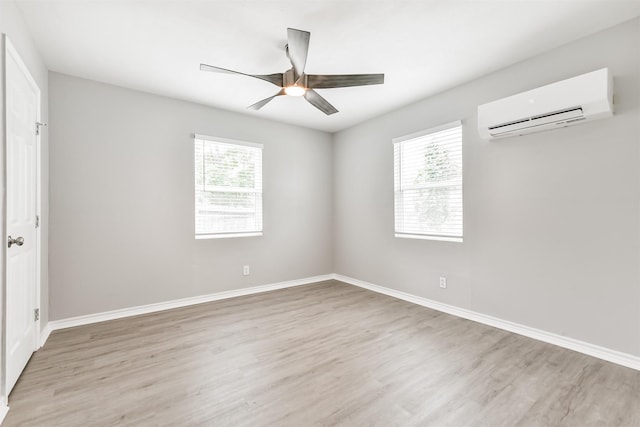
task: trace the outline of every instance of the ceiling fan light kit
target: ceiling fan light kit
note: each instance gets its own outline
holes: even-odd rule
[[[318,75],[304,74],[309,46],[310,32],[288,28],[288,42],[285,48],[287,56],[293,67],[283,73],[264,75],[253,75],[204,64],[200,64],[200,70],[205,71],[243,75],[263,80],[281,88],[279,92],[246,108],[258,110],[278,96],[285,95],[298,97],[302,96],[311,104],[329,116],[339,111],[313,89],[323,89],[369,85],[384,84],[384,74],[358,74],[336,75]]]
[[[297,97],[298,96],[302,96],[305,94],[306,90],[304,87],[295,85],[291,85],[293,86],[288,86],[284,88],[285,92],[286,95],[291,96]]]

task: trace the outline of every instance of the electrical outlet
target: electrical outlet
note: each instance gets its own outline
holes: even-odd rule
[[[244,265],[243,268],[243,275],[246,276],[250,275],[250,266],[248,265]]]
[[[442,276],[439,279],[439,284],[440,288],[444,288],[443,289],[447,288],[447,281],[446,277]]]

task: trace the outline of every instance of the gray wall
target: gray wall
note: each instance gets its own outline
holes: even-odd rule
[[[334,138],[334,234],[334,265],[336,273],[639,356],[640,351],[640,20],[634,20],[568,45],[336,134]],[[393,238],[393,138],[459,119],[463,120],[464,189],[464,243]],[[614,74],[616,114],[613,118],[549,132],[492,142],[479,139],[476,128],[476,106],[496,99],[603,67],[609,67]],[[448,276],[448,289],[438,287],[438,276]]]
[[[219,110],[50,72],[50,133],[54,145],[51,151],[51,230],[50,307],[53,320],[193,296],[332,273],[332,146],[329,134]],[[264,233],[263,237],[194,240],[193,132],[264,144]],[[242,276],[243,264],[251,265],[251,276]]]
[[[32,41],[21,14],[13,2],[0,1],[0,34],[6,34],[28,68],[40,89],[41,93],[41,121],[48,122],[48,73],[40,55]],[[48,156],[49,150],[48,133],[45,127],[41,139],[41,147],[42,173],[40,177],[40,185],[42,190],[41,209],[41,258],[41,328],[46,327],[48,320],[48,231],[49,227],[48,218]],[[4,80],[4,41],[0,39],[0,47],[2,54],[0,54],[0,133],[2,141],[2,149],[0,149],[0,188],[2,192],[0,199],[0,227],[5,228],[5,170],[4,149],[5,145]],[[5,246],[3,243],[0,247],[0,278],[1,289],[0,296],[0,314],[4,305],[5,283],[4,261],[5,255]],[[0,366],[5,367],[0,353]],[[6,232],[2,231],[3,241],[6,237]],[[4,314],[0,317],[4,320]],[[2,375],[4,382],[4,371]]]
[[[333,272],[632,354],[640,356],[640,20],[628,22],[333,135],[263,120],[57,74],[50,73],[51,121],[51,319],[57,319]],[[465,241],[458,243],[393,238],[393,153],[390,139],[458,119],[464,120]],[[193,239],[193,190],[191,133],[195,132],[265,144],[265,230],[264,237],[197,241]],[[494,142],[481,141],[476,132],[476,105],[606,66],[615,74],[615,117],[569,128]],[[449,277],[447,290],[437,287],[440,274]],[[242,277],[242,264],[251,264],[252,276]]]

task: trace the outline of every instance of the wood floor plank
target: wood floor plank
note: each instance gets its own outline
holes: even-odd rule
[[[10,410],[3,426],[68,426],[369,426],[640,426],[640,372],[577,353],[335,281],[314,284],[52,332],[47,344],[33,356],[9,398]]]

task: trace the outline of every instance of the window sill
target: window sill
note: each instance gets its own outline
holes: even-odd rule
[[[228,238],[247,237],[252,237],[261,236],[264,234],[261,232],[248,232],[246,233],[237,233],[215,234],[205,234],[195,235],[195,240],[212,239]]]
[[[418,239],[429,240],[441,241],[462,243],[464,238],[460,237],[455,237],[439,236],[427,235],[411,234],[395,233],[395,237],[402,238]]]

